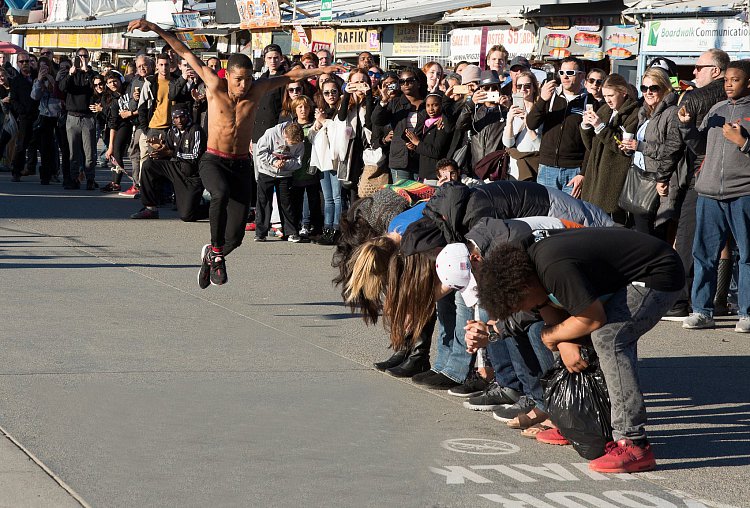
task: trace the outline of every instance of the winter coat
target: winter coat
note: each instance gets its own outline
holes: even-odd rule
[[[600,207],[609,214],[613,213],[619,209],[618,202],[625,180],[628,171],[631,165],[631,156],[627,155],[620,150],[616,139],[622,139],[622,127],[627,133],[635,134],[638,124],[639,104],[629,97],[622,105],[615,116],[614,121],[610,122],[612,111],[610,107],[605,104],[596,112],[606,126],[597,133],[594,127],[581,128],[583,142],[589,152],[586,168],[580,173],[584,175],[581,198]]]
[[[92,69],[84,70],[79,69],[72,75],[66,71],[58,81],[59,90],[66,93],[65,105],[67,112],[88,116],[93,114],[89,108],[94,94],[93,83],[94,73]]]
[[[676,169],[683,152],[683,143],[680,135],[677,116],[677,95],[670,91],[655,108],[649,119],[645,105],[639,112],[639,130],[645,121],[650,120],[646,128],[643,141],[638,143],[638,150],[644,155],[645,171],[656,174],[657,182],[668,182]]]
[[[253,143],[257,143],[266,130],[277,125],[282,108],[282,101],[285,91],[285,87],[280,87],[267,92],[263,99],[259,101],[257,107],[252,137]],[[261,78],[272,78],[267,70],[261,76]]]
[[[502,142],[506,112],[500,107],[488,107],[484,105],[476,105],[470,100],[466,100],[456,123],[457,130],[470,132],[471,165],[474,165],[489,154],[501,150],[503,146]]]
[[[11,98],[10,107],[17,117],[24,116],[37,117],[39,110],[39,101],[35,100],[31,97],[33,82],[32,77],[26,78],[19,73],[16,77],[10,80],[11,94]]]
[[[408,115],[412,112],[421,113],[425,108],[425,101],[421,103],[418,109],[414,111],[408,98],[402,95],[390,101],[383,107],[379,102],[375,106],[372,115],[372,123],[386,129],[390,127],[394,132],[389,154],[389,167],[393,169],[407,169],[414,172],[418,171],[419,160],[416,154],[410,152],[406,147],[404,131],[409,128]]]
[[[559,86],[549,102],[540,98],[534,104],[526,117],[526,124],[529,129],[535,130],[542,126],[542,141],[540,147],[540,164],[556,167],[567,168],[585,167],[586,149],[581,136],[580,127],[582,116],[587,104],[592,103],[596,105],[597,101],[584,92],[569,101],[562,94],[562,88]]]
[[[684,94],[680,102],[680,107],[684,106],[693,119],[693,123],[697,126],[701,125],[705,117],[713,106],[722,101],[728,99],[724,90],[724,78],[720,78],[703,87],[694,89],[689,91]],[[681,178],[682,185],[687,185],[693,177],[695,172],[699,169],[704,159],[703,155],[696,154],[688,148],[685,152],[688,174]]]
[[[442,118],[443,125],[440,129],[437,124],[434,124],[425,131],[424,125],[427,118],[426,113],[420,113],[417,126],[415,132],[421,141],[416,147],[414,151],[419,157],[419,176],[420,180],[431,179],[437,179],[436,172],[436,166],[438,161],[446,156],[453,133],[453,129],[448,119],[444,115]]]
[[[750,131],[750,96],[745,96],[733,102],[729,100],[719,102],[708,113],[698,129],[693,124],[680,126],[684,138],[689,147],[697,154],[701,155],[705,154],[703,165],[696,178],[695,189],[699,195],[719,200],[725,200],[750,195],[750,140],[746,141],[742,148],[727,140],[723,134],[723,126],[729,122],[740,124],[746,137]]]

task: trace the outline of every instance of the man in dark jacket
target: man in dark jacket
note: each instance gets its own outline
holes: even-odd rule
[[[70,71],[59,80],[59,89],[66,94],[66,107],[67,113],[66,128],[70,152],[71,168],[80,168],[80,162],[76,163],[79,153],[83,153],[85,160],[84,169],[87,181],[87,190],[95,190],[96,142],[96,117],[90,108],[94,91],[92,84],[94,73],[89,64],[89,51],[85,48],[79,48]],[[64,176],[64,189],[79,189],[77,175],[71,175],[71,169]]]
[[[36,150],[27,162],[26,152],[32,141],[34,123],[38,115],[39,102],[32,100],[30,96],[33,83],[33,78],[31,73],[29,53],[24,52],[17,54],[18,74],[10,80],[11,96],[10,106],[17,119],[18,129],[15,146],[15,152],[12,163],[12,181],[19,182],[22,175],[36,174]]]
[[[580,196],[583,177],[578,176],[584,164],[586,152],[580,130],[582,116],[588,104],[596,107],[596,101],[591,101],[582,86],[584,76],[582,63],[576,57],[569,57],[562,60],[559,72],[560,87],[556,81],[549,81],[542,86],[539,98],[526,117],[526,124],[529,130],[537,129],[543,125],[542,138],[540,149],[540,162],[537,182],[546,186],[561,190],[577,198]]]
[[[678,201],[682,200],[675,243],[675,247],[684,265],[687,279],[686,285],[674,307],[665,316],[665,320],[680,320],[688,316],[690,312],[689,297],[692,286],[693,274],[693,259],[692,250],[696,225],[696,211],[697,193],[694,189],[697,170],[703,165],[704,155],[695,153],[687,146],[681,168],[686,172],[679,180]],[[680,104],[685,107],[693,120],[691,123],[698,126],[712,107],[727,98],[724,88],[724,75],[730,59],[727,53],[719,49],[710,49],[702,54],[695,63],[694,72],[696,89],[686,92]],[[724,309],[714,308],[714,315],[721,315],[726,312],[726,297],[731,271],[731,259],[722,259],[719,263],[719,287],[716,293],[720,304],[723,296]]]

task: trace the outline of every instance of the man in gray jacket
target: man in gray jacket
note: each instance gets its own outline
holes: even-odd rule
[[[708,113],[698,129],[691,122],[691,115],[684,106],[678,112],[684,139],[696,154],[705,154],[704,163],[697,177],[695,189],[698,194],[696,209],[696,228],[693,246],[694,278],[692,293],[693,312],[683,322],[683,328],[690,329],[714,328],[713,316],[719,254],[730,232],[737,241],[740,254],[739,267],[739,320],[734,330],[741,333],[750,333],[750,245],[747,240],[750,232],[750,124],[750,61],[730,62],[725,75],[725,88],[728,100],[717,103]]]

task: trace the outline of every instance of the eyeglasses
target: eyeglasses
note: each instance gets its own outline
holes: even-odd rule
[[[718,67],[715,65],[695,65],[694,69],[698,72],[702,71],[705,68],[711,68]]]
[[[655,93],[659,92],[661,89],[659,85],[649,85],[651,86],[642,85],[640,86],[640,90],[643,94],[644,93],[648,92]]]
[[[398,83],[402,85],[407,84],[412,84],[416,83],[416,78],[415,78],[411,77],[413,78],[399,79]]]
[[[588,78],[587,81],[590,84],[601,85],[603,84],[603,80],[601,79]]]
[[[558,73],[561,76],[566,76],[571,77],[576,75],[581,71],[575,70],[559,70]]]
[[[289,93],[295,93],[299,94],[303,92],[303,88],[301,87],[291,87],[287,89]]]
[[[518,89],[522,89],[525,90],[529,89],[533,89],[533,84],[529,83],[518,83],[517,86]]]
[[[338,91],[336,90],[328,90],[330,91],[325,91],[324,90],[323,95],[327,97],[330,96],[336,96],[338,95]]]

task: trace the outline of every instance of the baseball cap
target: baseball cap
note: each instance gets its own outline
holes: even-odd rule
[[[522,56],[517,56],[512,59],[508,68],[511,69],[514,67],[518,66],[522,67],[526,69],[530,69],[531,67],[530,63],[529,63],[528,59]]]
[[[436,270],[439,278],[442,284],[460,292],[466,305],[471,307],[477,304],[478,300],[476,290],[476,281],[471,271],[471,267],[468,248],[462,243],[452,243],[443,248],[436,258]]]

